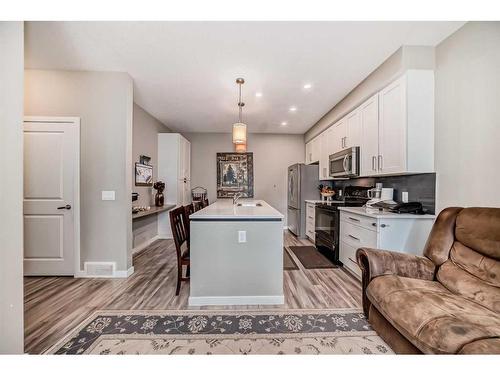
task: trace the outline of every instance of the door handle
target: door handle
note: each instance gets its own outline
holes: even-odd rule
[[[71,205],[68,204],[64,206],[57,207],[58,210],[60,210],[64,209],[69,210],[71,209]]]
[[[343,167],[346,174],[348,173],[346,163],[347,163],[347,159],[349,156],[350,155],[345,155],[343,162]]]
[[[376,171],[375,162],[376,164],[376,156],[372,156],[372,170]]]
[[[382,170],[383,168],[383,157],[382,155],[378,155],[378,166],[379,170]]]

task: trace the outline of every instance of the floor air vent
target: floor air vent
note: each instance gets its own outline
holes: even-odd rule
[[[113,262],[85,262],[84,267],[86,276],[93,277],[114,277],[115,263]]]

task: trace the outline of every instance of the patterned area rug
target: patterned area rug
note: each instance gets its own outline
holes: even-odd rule
[[[96,312],[76,329],[46,353],[50,354],[384,354],[393,353],[391,349],[372,329],[360,310],[346,309],[328,310],[244,311],[106,311]]]

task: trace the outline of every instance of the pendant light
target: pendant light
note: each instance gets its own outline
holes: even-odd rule
[[[234,144],[236,145],[236,151],[240,152],[246,151],[247,133],[247,126],[242,121],[242,111],[244,104],[242,100],[241,90],[242,92],[242,86],[245,82],[243,78],[236,78],[236,82],[239,86],[239,99],[238,103],[239,111],[239,122],[233,124],[232,131],[232,139]],[[239,146],[239,150],[237,145],[245,145],[244,150],[242,151],[243,146]]]

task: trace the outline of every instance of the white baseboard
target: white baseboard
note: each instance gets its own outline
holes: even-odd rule
[[[151,244],[155,241],[162,238],[158,235],[155,236],[141,244],[137,246],[132,249],[132,255],[142,250]]]
[[[84,270],[78,271],[75,275],[75,277],[82,278],[126,278],[130,276],[134,273],[134,268],[133,266],[125,270],[116,270],[116,262],[84,262]],[[95,273],[92,271],[92,267],[88,266],[104,266],[110,268],[108,274]]]
[[[284,304],[284,295],[277,295],[275,296],[208,296],[202,297],[190,296],[188,302],[189,306],[196,306],[219,305],[279,305]]]
[[[157,237],[157,239],[173,239],[173,236],[165,234],[159,234]]]

